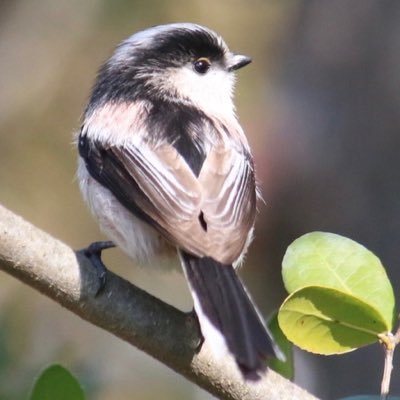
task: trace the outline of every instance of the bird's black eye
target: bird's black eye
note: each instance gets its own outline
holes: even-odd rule
[[[200,74],[205,74],[209,69],[211,65],[209,59],[202,57],[204,58],[200,58],[195,61],[194,60],[193,66],[195,71]]]

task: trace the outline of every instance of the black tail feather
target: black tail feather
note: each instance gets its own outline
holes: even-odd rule
[[[208,320],[224,337],[228,349],[233,355],[243,375],[248,379],[257,379],[259,373],[266,369],[266,356],[275,354],[273,341],[263,324],[254,306],[235,271],[232,265],[224,265],[208,257],[200,258],[185,253],[181,253],[185,270],[190,286],[200,305],[202,313]],[[202,328],[202,322],[199,314],[200,325]]]

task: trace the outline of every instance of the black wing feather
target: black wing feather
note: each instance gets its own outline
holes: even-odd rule
[[[146,201],[150,208],[152,203],[150,201],[134,179],[130,175],[122,163],[112,152],[101,146],[97,146],[95,142],[91,140],[85,135],[80,134],[78,146],[80,156],[84,159],[86,167],[91,176],[114,194],[120,202],[136,216],[146,222],[158,229],[162,230],[161,226],[138,206],[138,200]]]
[[[228,349],[234,356],[243,374],[248,378],[257,379],[259,373],[266,369],[265,358],[269,355],[275,354],[273,342],[262,322],[254,306],[235,271],[231,265],[224,265],[208,257],[199,258],[183,252],[181,254],[189,283],[199,301],[203,313],[212,324],[223,336],[226,340]]]

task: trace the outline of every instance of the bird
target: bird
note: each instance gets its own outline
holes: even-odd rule
[[[120,44],[99,70],[83,116],[77,139],[79,155],[77,176],[83,197],[110,242],[88,246],[95,253],[115,245],[135,260],[149,261],[174,251],[178,256],[192,296],[202,335],[216,354],[231,353],[244,379],[259,379],[266,368],[266,358],[280,355],[280,351],[236,272],[252,239],[257,208],[258,190],[253,159],[247,139],[238,121],[233,100],[235,72],[251,62],[251,58],[231,52],[222,37],[209,28],[193,23],[174,23],[154,26],[134,34]]]

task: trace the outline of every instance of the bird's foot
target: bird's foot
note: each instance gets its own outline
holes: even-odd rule
[[[196,312],[193,307],[192,311],[189,312],[188,315],[196,329],[198,337],[198,342],[196,343],[195,350],[197,354],[200,351],[205,339],[204,340],[204,336],[202,334],[198,317]]]
[[[99,281],[99,286],[95,294],[96,297],[103,291],[106,284],[107,276],[107,269],[101,258],[102,251],[106,249],[115,247],[115,244],[111,241],[98,241],[90,244],[87,248],[83,249],[83,254],[90,260],[96,271],[97,276]]]

